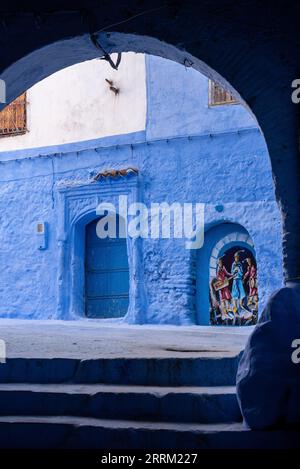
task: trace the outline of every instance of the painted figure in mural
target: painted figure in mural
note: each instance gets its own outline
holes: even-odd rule
[[[211,278],[209,283],[210,293],[210,318],[211,324],[218,324],[247,325],[257,323],[258,305],[257,271],[255,259],[248,248],[243,249],[236,245],[228,249],[218,258],[217,262],[216,275]]]
[[[247,270],[244,276],[244,280],[248,279],[249,294],[248,297],[248,303],[247,303],[249,307],[253,306],[255,311],[259,310],[258,309],[258,296],[257,277],[257,273],[255,265],[253,263],[251,258],[247,258],[246,260],[248,265]]]
[[[219,291],[220,300],[221,302],[221,306],[222,320],[229,319],[228,312],[230,310],[231,294],[229,288],[229,283],[228,279],[232,277],[230,273],[227,271],[225,266],[224,266],[222,257],[218,258],[217,277],[217,281],[215,284],[215,289]]]
[[[217,297],[217,292],[215,289],[216,278],[214,278],[209,282],[210,296],[211,307],[210,310],[210,320],[211,324],[218,324],[218,319],[221,314],[222,316],[221,307],[219,301]]]
[[[231,274],[233,279],[232,288],[231,292],[233,301],[233,311],[235,315],[240,308],[246,312],[248,316],[252,314],[243,306],[243,301],[246,296],[246,294],[243,283],[243,277],[244,277],[242,264],[240,261],[240,253],[244,251],[239,249],[234,255],[234,261],[231,270]]]

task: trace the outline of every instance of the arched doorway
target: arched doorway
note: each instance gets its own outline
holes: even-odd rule
[[[123,317],[127,313],[129,302],[129,270],[126,239],[118,236],[120,221],[120,217],[116,216],[117,234],[115,238],[109,237],[102,239],[97,236],[97,224],[99,219],[94,220],[87,225],[85,231],[85,315],[90,318],[114,318]]]
[[[230,223],[222,223],[209,229],[205,235],[205,247],[199,253],[197,260],[197,309],[198,323],[210,325],[252,325],[257,322],[259,301],[257,275],[257,260],[253,242],[247,230],[238,224]]]

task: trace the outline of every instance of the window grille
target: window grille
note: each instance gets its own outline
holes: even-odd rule
[[[3,137],[11,135],[17,135],[24,134],[27,130],[26,107],[26,93],[23,93],[11,103],[4,108],[0,113],[0,137]]]
[[[237,104],[238,102],[234,96],[228,91],[215,82],[211,80],[209,82],[209,105],[211,106],[229,104]]]

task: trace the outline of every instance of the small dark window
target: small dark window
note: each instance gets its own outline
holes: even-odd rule
[[[4,108],[0,113],[0,137],[24,134],[27,129],[26,114],[26,93],[23,93],[11,103]]]
[[[215,82],[211,80],[209,80],[209,105],[211,106],[229,104],[237,104],[238,102],[234,96],[228,91]]]

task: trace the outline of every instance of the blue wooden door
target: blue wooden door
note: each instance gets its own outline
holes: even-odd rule
[[[120,238],[112,238],[100,239],[96,233],[97,219],[86,226],[85,273],[86,307],[86,316],[93,318],[112,318],[121,317],[125,315],[127,311],[129,300],[129,272],[126,239]]]

